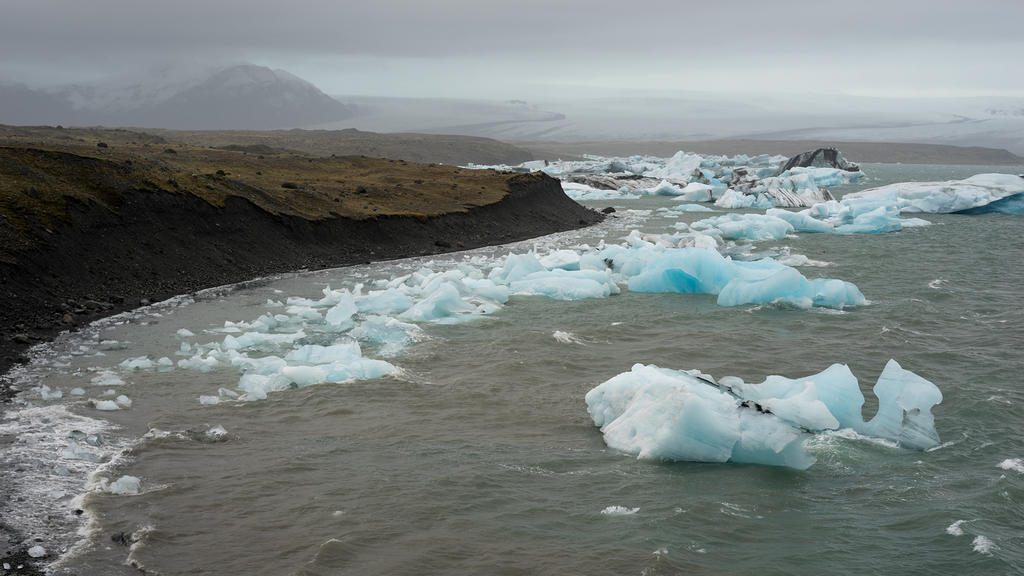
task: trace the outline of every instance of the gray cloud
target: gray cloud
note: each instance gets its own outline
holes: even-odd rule
[[[246,61],[286,68],[334,92],[475,96],[519,86],[527,90],[559,90],[567,85],[614,88],[683,90],[687,89],[857,91],[905,93],[962,92],[1024,93],[1019,61],[1024,45],[1019,27],[1024,18],[1024,4],[1018,0],[949,3],[918,0],[849,2],[792,0],[703,2],[646,0],[628,2],[440,0],[425,2],[402,0],[353,1],[295,0],[287,3],[256,0],[141,2],[134,0],[5,0],[0,25],[0,78],[51,83],[106,75],[157,62],[217,63]]]

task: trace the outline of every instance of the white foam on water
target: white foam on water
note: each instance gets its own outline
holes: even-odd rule
[[[964,532],[961,526],[966,520],[958,520],[949,525],[946,529],[946,533],[953,536],[963,536]]]
[[[977,535],[972,542],[972,546],[974,551],[984,555],[992,555],[992,551],[998,547],[994,544],[990,539],[983,535]]]
[[[1014,458],[1012,459],[1006,459],[999,463],[997,466],[1002,469],[1019,473],[1024,474],[1024,459],[1018,458]]]
[[[566,344],[583,344],[573,333],[565,331],[555,331],[552,335],[555,340],[561,343]]]
[[[0,503],[0,517],[27,536],[45,538],[43,545],[50,550],[66,550],[79,538],[75,536],[87,534],[91,518],[89,512],[76,516],[70,512],[81,507],[81,499],[88,486],[89,478],[108,463],[116,461],[130,443],[113,433],[117,428],[109,422],[73,413],[63,404],[36,406],[29,405],[8,407],[0,424],[0,433],[17,437],[3,452],[4,466],[0,467],[0,481],[19,498]],[[53,515],[57,503],[68,512],[63,515]],[[55,530],[55,526],[63,526],[65,530]]]

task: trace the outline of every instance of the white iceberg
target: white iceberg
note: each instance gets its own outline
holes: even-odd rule
[[[937,386],[890,360],[874,388],[880,406],[875,418],[865,423],[860,414],[864,399],[855,377],[845,365],[836,364],[818,374],[795,380],[773,375],[760,384],[747,384],[736,378],[724,378],[719,382],[696,371],[677,371],[640,363],[589,391],[585,399],[593,422],[600,428],[609,447],[643,458],[711,462],[753,463],[806,469],[816,461],[804,444],[812,433],[849,428],[863,435],[887,439],[907,448],[923,450],[939,444],[931,409],[943,399]]]

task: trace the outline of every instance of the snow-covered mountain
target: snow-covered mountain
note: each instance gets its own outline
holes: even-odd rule
[[[51,124],[127,126],[180,129],[270,129],[302,127],[342,120],[352,115],[351,108],[325,94],[312,84],[285,71],[252,65],[234,65],[200,72],[166,68],[140,78],[121,78],[100,83],[71,85],[40,91],[17,85],[0,86],[4,106],[0,107],[0,122],[16,124]],[[8,100],[21,103],[17,107],[7,105]],[[27,106],[34,101],[44,105]]]

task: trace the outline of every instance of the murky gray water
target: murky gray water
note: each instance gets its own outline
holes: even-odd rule
[[[319,385],[273,393],[266,400],[200,405],[198,397],[238,386],[238,369],[124,372],[116,392],[133,400],[132,409],[101,413],[67,391],[77,386],[96,398],[95,371],[141,355],[178,359],[179,328],[196,333],[195,342],[220,340],[224,334],[203,333],[231,321],[250,321],[266,312],[266,302],[292,296],[320,298],[322,289],[396,276],[424,263],[397,262],[286,277],[153,309],[58,342],[25,377],[63,390],[64,398],[9,412],[5,425],[36,439],[41,455],[61,433],[62,409],[110,424],[101,450],[126,453],[92,479],[130,474],[141,479],[141,494],[120,496],[94,489],[75,502],[75,472],[38,462],[15,510],[50,509],[51,521],[26,518],[54,552],[76,538],[56,533],[78,505],[87,511],[86,537],[54,570],[61,574],[135,574],[138,569],[161,574],[1010,574],[1024,572],[1024,469],[1014,469],[1023,457],[1024,347],[1024,218],[1004,215],[927,215],[935,225],[882,235],[828,236],[807,234],[757,245],[755,250],[802,254],[831,265],[800,268],[807,277],[825,276],[854,282],[872,303],[840,313],[779,307],[718,307],[713,296],[633,293],[567,302],[536,296],[514,296],[502,310],[476,321],[450,326],[422,324],[427,338],[388,360],[404,371],[399,377]],[[837,362],[850,364],[874,410],[870,388],[889,357],[938,385],[945,399],[934,411],[943,446],[928,452],[905,451],[862,439],[827,436],[812,441],[818,462],[807,471],[744,465],[640,461],[607,449],[582,400],[587,390],[639,362],[761,381],[766,375],[805,376]],[[669,198],[614,202],[622,216],[598,227],[536,241],[543,247],[616,240],[633,228],[655,232],[708,214],[684,214],[678,219],[620,211],[675,205]],[[989,169],[974,167],[867,165],[870,178],[846,191],[898,181],[962,178]],[[526,251],[533,243],[480,251],[485,255]],[[455,254],[432,265],[438,270],[471,256]],[[113,542],[110,535],[135,534],[132,547]],[[613,505],[636,511],[625,515],[601,513]],[[217,424],[228,432],[218,440],[205,433]],[[572,333],[569,344],[553,337],[555,331]]]

